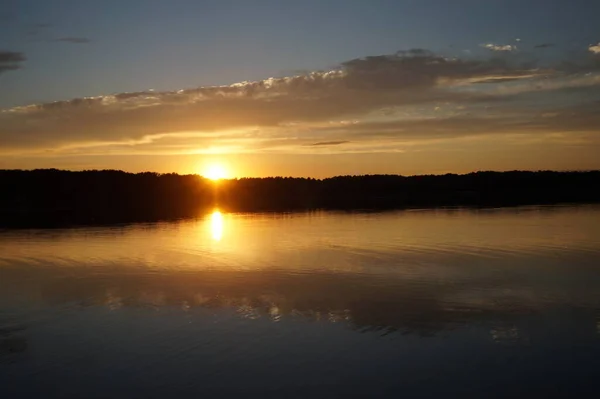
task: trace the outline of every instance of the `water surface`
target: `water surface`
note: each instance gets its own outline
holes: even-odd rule
[[[484,210],[422,210],[376,213],[227,214],[218,212],[179,222],[46,230],[0,230],[0,397],[130,398],[197,397],[360,397],[437,396],[500,397],[535,394],[554,397],[596,396],[600,365],[600,206],[530,207]]]

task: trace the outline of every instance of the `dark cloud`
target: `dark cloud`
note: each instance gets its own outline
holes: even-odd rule
[[[545,48],[554,47],[557,45],[553,43],[541,43],[543,44],[538,44],[533,47],[536,48]]]
[[[339,145],[349,143],[349,141],[342,140],[340,141],[328,141],[318,142],[310,144],[310,146],[328,146]]]
[[[464,60],[440,56],[423,49],[414,49],[407,51],[402,51],[392,55],[370,56],[341,63],[347,73],[344,84],[348,87],[353,89],[387,91],[413,89],[417,87],[425,89],[435,87],[440,79],[455,80],[459,79],[497,77],[512,78],[519,78],[528,72],[529,67],[498,58],[483,60]]]
[[[75,44],[86,44],[91,42],[91,40],[87,38],[81,37],[63,37],[61,38],[55,39],[52,41],[59,42],[63,42]]]
[[[21,52],[5,51],[0,51],[0,73],[12,70],[16,70],[21,68],[21,63],[25,61],[26,59],[25,55]]]

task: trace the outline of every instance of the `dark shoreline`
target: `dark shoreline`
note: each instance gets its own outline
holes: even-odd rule
[[[600,203],[600,171],[576,172],[555,172],[549,171],[477,172],[461,175],[452,174],[412,176],[408,177],[395,175],[342,176],[324,179],[270,177],[233,179],[214,182],[195,175],[160,174],[147,172],[135,174],[118,171],[88,171],[76,172],[47,169],[30,171],[16,170],[0,170],[0,228],[60,227],[174,220],[199,216],[217,208],[227,212],[296,212],[320,210],[365,211],[442,208],[490,208],[533,205]]]

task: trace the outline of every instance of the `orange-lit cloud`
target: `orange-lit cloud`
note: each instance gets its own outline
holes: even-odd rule
[[[485,46],[495,52],[508,54],[481,60],[450,58],[419,49],[351,60],[330,71],[317,71],[301,75],[219,86],[165,92],[149,91],[102,96],[26,106],[3,110],[0,114],[0,154],[59,154],[191,154],[272,152],[293,153],[400,152],[415,144],[473,136],[506,135],[573,135],[580,144],[600,142],[600,117],[596,111],[599,103],[600,65],[594,60],[585,59],[542,66],[524,55]],[[13,63],[21,61],[16,53],[5,59]]]

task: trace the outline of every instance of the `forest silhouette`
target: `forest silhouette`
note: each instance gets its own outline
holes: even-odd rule
[[[0,184],[2,188],[0,199],[0,227],[58,227],[62,226],[154,221],[198,216],[215,207],[228,212],[280,212],[322,209],[341,210],[375,210],[441,207],[492,207],[543,204],[600,202],[600,171],[572,172],[539,171],[477,172],[460,175],[455,174],[410,176],[386,175],[342,176],[323,179],[279,177],[233,179],[214,181],[195,175],[162,174],[146,172],[136,174],[113,170],[68,171],[53,169],[32,170],[0,170]]]

